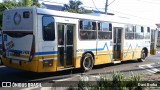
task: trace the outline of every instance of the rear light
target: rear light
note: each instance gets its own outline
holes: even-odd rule
[[[29,60],[30,62],[33,58],[35,53],[35,48],[32,47],[34,46],[32,46],[30,54]]]
[[[52,67],[53,65],[53,60],[44,60],[43,63],[43,67]]]
[[[5,59],[6,55],[6,52],[4,42],[4,34],[2,32],[2,55]]]
[[[30,62],[33,58],[35,54],[35,37],[33,35],[32,45],[30,54],[29,59]]]

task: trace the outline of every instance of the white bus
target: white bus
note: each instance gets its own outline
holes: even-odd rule
[[[110,63],[117,63],[122,61],[131,60],[135,59],[140,61],[144,61],[146,57],[150,55],[154,55],[156,51],[156,34],[157,30],[155,25],[151,23],[147,23],[139,20],[137,21],[131,19],[127,19],[121,18],[114,16],[103,15],[97,16],[57,11],[39,8],[14,8],[16,9],[11,9],[4,12],[3,19],[3,62],[5,66],[36,72],[53,72],[73,68],[80,68],[84,71],[89,71],[95,65]]]
[[[2,34],[0,30],[0,65],[3,65],[2,58]]]

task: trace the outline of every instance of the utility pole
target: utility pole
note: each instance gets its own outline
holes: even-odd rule
[[[105,14],[107,14],[108,4],[108,0],[106,0],[105,9]]]

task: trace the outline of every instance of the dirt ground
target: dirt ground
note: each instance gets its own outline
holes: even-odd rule
[[[160,82],[159,84],[160,80],[160,73],[157,73],[153,74],[147,75],[141,78],[143,82],[144,81],[158,81],[157,85],[158,83],[158,86],[152,87],[147,87],[143,90],[160,90]]]
[[[160,73],[154,73],[156,74],[147,75],[143,77],[141,77],[143,81],[160,81]]]

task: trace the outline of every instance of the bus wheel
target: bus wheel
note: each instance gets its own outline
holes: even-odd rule
[[[86,72],[92,69],[93,67],[93,61],[94,61],[93,57],[90,53],[86,53],[85,56],[84,54],[81,60],[81,68],[83,72]]]
[[[147,52],[144,51],[146,50],[142,50],[141,53],[141,58],[138,59],[139,62],[144,62],[146,57],[147,57]]]

